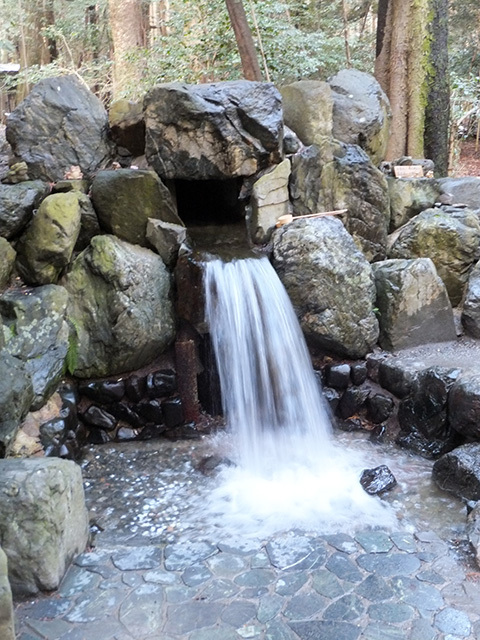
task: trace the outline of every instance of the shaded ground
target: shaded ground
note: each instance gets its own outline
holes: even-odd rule
[[[461,142],[460,151],[460,156],[458,161],[452,172],[455,177],[475,176],[480,176],[480,143],[477,147],[476,141],[471,139]]]

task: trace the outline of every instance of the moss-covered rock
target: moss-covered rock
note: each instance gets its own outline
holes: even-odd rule
[[[2,548],[0,546],[0,637],[3,640],[15,640],[13,606],[11,589],[8,578],[8,567],[7,558]]]
[[[48,284],[57,282],[63,270],[69,263],[81,229],[81,209],[80,200],[84,195],[78,192],[51,194],[41,204],[39,209],[19,243],[17,247],[17,268],[20,274],[28,284]]]
[[[325,82],[314,80],[302,80],[285,86],[280,89],[282,97],[285,124],[296,133],[304,145],[321,144],[325,140],[331,139],[332,135],[333,101],[331,87]]]
[[[330,218],[293,221],[273,234],[273,252],[274,266],[287,290],[298,315],[303,331],[311,343],[340,355],[358,358],[365,356],[373,347],[378,339],[379,329],[374,311],[375,289],[371,267],[339,220]]]
[[[148,218],[160,219],[166,222],[177,224],[182,224],[176,212],[176,207],[168,189],[155,173],[145,170],[139,170],[119,169],[121,170],[103,171],[98,173],[92,185],[92,200],[101,225],[107,232],[131,243],[146,246],[146,229]]]
[[[425,178],[421,178],[417,179],[413,178],[387,178],[389,188],[391,213],[390,220],[390,231],[394,231],[404,225],[413,217],[422,211],[432,207],[435,203],[441,192],[441,188],[436,180]]]
[[[480,223],[476,214],[469,209],[446,206],[428,209],[413,218],[397,232],[389,251],[389,258],[407,258],[430,257],[447,289],[450,300],[453,306],[458,305],[462,299],[464,291],[471,269],[480,257]]]
[[[15,262],[16,252],[10,244],[4,237],[0,237],[0,290],[6,287],[10,279]]]
[[[10,239],[18,236],[23,230],[32,218],[34,209],[38,207],[41,201],[48,194],[48,185],[44,182],[39,180],[35,181],[27,181],[12,185],[0,184],[0,236]]]
[[[73,365],[75,375],[82,377],[101,377],[135,369],[151,361],[173,341],[175,327],[172,304],[170,299],[171,277],[161,258],[150,250],[135,246],[109,235],[94,237],[89,247],[77,257],[71,269],[62,282],[70,294],[69,316],[75,328],[76,337],[76,361]]]

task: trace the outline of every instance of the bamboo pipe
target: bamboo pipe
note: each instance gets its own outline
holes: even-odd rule
[[[342,214],[347,213],[348,209],[339,209],[341,210],[336,210],[303,215],[299,216],[294,216],[291,214],[287,214],[280,216],[277,220],[276,227],[278,228],[293,221],[294,220],[310,218],[338,215]]]

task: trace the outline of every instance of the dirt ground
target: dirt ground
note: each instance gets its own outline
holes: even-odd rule
[[[480,176],[480,143],[477,147],[475,140],[466,140],[461,143],[460,152],[460,157],[453,168],[452,173],[455,177],[474,176]]]

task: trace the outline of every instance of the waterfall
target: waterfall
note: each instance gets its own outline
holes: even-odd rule
[[[206,315],[219,372],[223,407],[232,457],[237,466],[224,472],[217,490],[212,496],[213,509],[237,528],[250,519],[249,527],[258,533],[293,527],[325,528],[327,524],[346,524],[357,520],[361,513],[361,524],[375,524],[392,518],[380,501],[365,494],[359,484],[359,473],[365,465],[363,460],[354,460],[334,444],[330,420],[299,324],[288,296],[274,269],[266,258],[251,258],[225,262],[215,259],[204,263]]]

